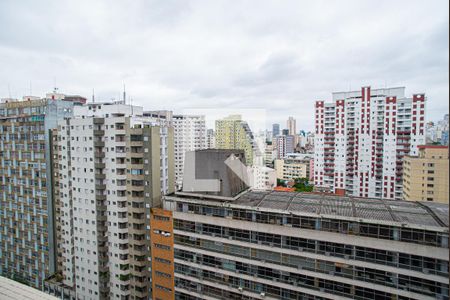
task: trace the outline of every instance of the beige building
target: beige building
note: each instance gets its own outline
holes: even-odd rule
[[[444,203],[449,203],[449,187],[448,183],[449,177],[449,158],[447,146],[435,146],[428,145],[426,146],[419,146],[419,155],[416,157],[408,156],[404,158],[403,199],[411,201],[430,201]]]
[[[310,168],[311,158],[306,158],[288,157],[284,159],[276,159],[274,166],[277,175],[277,179],[290,180],[298,178],[310,178]]]

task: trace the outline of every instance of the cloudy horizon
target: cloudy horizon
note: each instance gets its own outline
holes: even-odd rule
[[[141,105],[149,110],[168,109],[178,113],[191,109],[265,109],[269,123],[279,123],[283,128],[289,115],[297,119],[297,129],[313,129],[314,100],[331,100],[332,92],[359,89],[367,84],[375,88],[405,86],[407,98],[414,93],[426,92],[428,98],[427,120],[439,120],[449,109],[449,57],[448,48],[449,2],[444,0],[434,1],[295,1],[94,1],[29,1],[0,1],[0,98],[11,96],[18,98],[28,94],[42,96],[57,86],[62,93],[82,95],[90,99],[94,88],[97,101],[107,101],[120,98],[124,84],[135,105]]]

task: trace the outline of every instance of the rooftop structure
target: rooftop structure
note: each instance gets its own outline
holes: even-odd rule
[[[0,300],[57,300],[58,298],[47,294],[38,290],[16,281],[0,276]]]
[[[448,240],[448,205],[432,203],[344,197],[332,195],[290,192],[262,192],[248,191],[233,198],[204,195],[175,194],[164,196],[164,209],[172,211],[173,233],[167,235],[174,240],[174,265],[175,293],[178,299],[207,298],[216,299],[366,299],[448,299],[449,293],[448,276],[449,249]]]

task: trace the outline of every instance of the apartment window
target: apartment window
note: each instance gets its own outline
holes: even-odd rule
[[[154,246],[159,249],[168,250],[172,249],[171,248],[170,246],[156,243],[155,242]]]
[[[158,215],[154,215],[154,219],[156,220],[163,221],[170,221],[170,217],[162,216]]]

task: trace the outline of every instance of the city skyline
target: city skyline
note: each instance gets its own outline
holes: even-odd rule
[[[90,99],[94,88],[96,97],[107,101],[121,97],[124,82],[134,104],[157,109],[163,108],[172,110],[221,107],[260,108],[269,110],[268,122],[284,124],[285,116],[291,115],[297,118],[297,128],[312,129],[309,116],[313,113],[315,100],[329,100],[332,96],[326,91],[344,91],[370,85],[374,88],[408,86],[407,94],[426,93],[429,99],[428,113],[430,121],[440,118],[443,111],[448,111],[448,5],[445,1],[421,2],[387,2],[368,3],[350,2],[346,5],[323,3],[310,4],[292,2],[282,5],[268,0],[255,7],[250,3],[236,4],[230,7],[224,2],[207,3],[194,1],[181,5],[177,2],[118,4],[77,2],[76,7],[72,4],[36,5],[6,1],[0,4],[0,25],[5,28],[0,35],[0,54],[3,71],[0,75],[0,95],[16,97],[28,93],[41,95],[57,86],[64,93],[79,93]],[[365,11],[371,13],[361,14],[352,11]],[[21,14],[21,18],[12,17]]]

